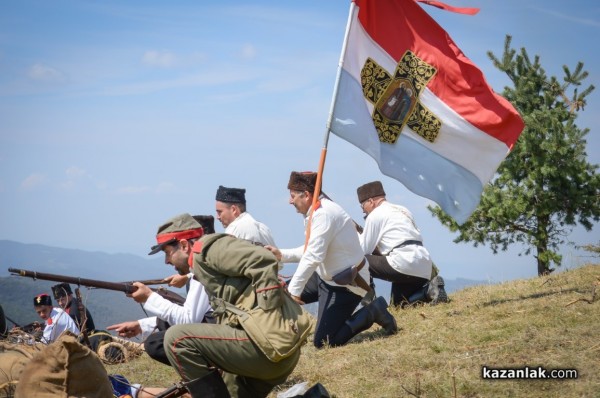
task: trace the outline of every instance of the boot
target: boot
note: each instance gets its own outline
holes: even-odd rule
[[[438,275],[430,280],[427,292],[427,296],[432,306],[440,303],[445,303],[450,302],[444,287],[445,283],[441,276]]]
[[[383,327],[387,335],[391,335],[397,333],[397,329],[398,330],[396,321],[394,317],[387,309],[388,305],[384,298],[380,296],[369,304],[366,308],[372,314],[374,322],[378,324]]]
[[[208,374],[200,378],[191,381],[186,386],[192,397],[193,398],[230,398],[229,392],[219,372],[215,370]]]
[[[366,308],[368,307],[363,307],[352,315],[353,316],[344,323],[350,328],[352,335],[347,337],[349,339],[359,333],[369,328],[373,325],[374,321],[374,317],[372,313]]]

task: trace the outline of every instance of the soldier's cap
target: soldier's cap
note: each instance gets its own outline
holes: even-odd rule
[[[314,192],[316,184],[317,177],[317,173],[308,171],[301,172],[292,171],[290,177],[289,182],[287,187],[289,190]]]
[[[162,250],[166,246],[182,239],[192,239],[201,237],[204,233],[202,225],[188,213],[184,213],[170,219],[161,225],[158,229],[156,237],[157,244],[151,247],[151,251],[147,255],[152,255]]]
[[[210,215],[194,215],[193,217],[202,227],[204,231],[204,234],[210,234],[215,233],[214,222],[214,216]]]
[[[357,188],[357,194],[359,203],[362,203],[368,199],[375,197],[381,196],[385,196],[386,194],[383,187],[382,183],[379,181],[372,181],[361,186]]]
[[[43,293],[43,294],[36,295],[33,300],[34,306],[52,306],[52,301],[51,297],[47,294]]]
[[[226,203],[239,203],[246,204],[245,194],[246,190],[241,188],[230,188],[222,186],[219,186],[218,191],[217,189],[215,200]]]
[[[62,283],[52,286],[52,290],[54,298],[54,299],[58,300],[58,299],[66,296],[72,294],[72,291],[70,285],[66,283]]]

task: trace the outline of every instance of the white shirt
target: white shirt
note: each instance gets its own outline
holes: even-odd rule
[[[241,214],[232,222],[228,226],[225,230],[225,233],[232,235],[238,238],[271,246],[276,247],[275,243],[270,230],[266,225],[254,219],[247,211]],[[283,268],[283,264],[279,263],[278,264],[279,271]]]
[[[183,306],[173,303],[154,292],[150,295],[147,301],[143,305],[144,309],[155,316],[138,320],[142,330],[142,339],[146,339],[156,328],[157,317],[167,322],[172,325],[178,324],[201,323],[206,313],[211,310],[208,296],[205,291],[203,285],[195,279],[190,279],[190,287]]]
[[[315,211],[311,221],[310,238],[305,252],[303,246],[293,249],[281,249],[283,262],[300,262],[288,286],[288,290],[292,295],[300,296],[307,282],[315,271],[324,282],[334,286],[340,286],[331,280],[334,275],[352,266],[359,264],[364,257],[352,218],[338,204],[326,199],[321,199],[321,206]],[[367,263],[359,272],[365,281],[369,281],[370,277]],[[355,286],[344,286],[357,295],[364,296],[365,290]],[[305,219],[305,227],[308,222],[311,210],[310,208]]]
[[[244,212],[237,217],[234,221],[229,224],[225,230],[225,233],[232,235],[238,238],[260,243],[264,245],[276,246],[270,230],[266,225],[254,219],[248,212]]]
[[[46,323],[43,333],[43,342],[50,343],[57,339],[64,331],[70,331],[77,335],[80,335],[80,330],[70,316],[66,312],[59,308],[53,308],[48,319],[46,320],[45,325]]]
[[[399,248],[394,248],[407,240],[423,241],[421,234],[414,221],[411,213],[405,207],[384,201],[367,216],[362,234],[359,235],[360,241],[364,254],[371,254],[377,246],[382,255],[386,256],[391,267],[403,274],[430,279],[432,271],[432,262],[429,252],[424,246],[414,245],[409,245]]]

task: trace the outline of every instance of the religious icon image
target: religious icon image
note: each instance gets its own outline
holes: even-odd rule
[[[391,121],[403,123],[405,119],[411,112],[415,102],[414,93],[409,84],[402,80],[394,89],[391,84],[385,92],[392,92],[387,96],[383,95],[385,99],[381,102],[380,110],[381,114]]]

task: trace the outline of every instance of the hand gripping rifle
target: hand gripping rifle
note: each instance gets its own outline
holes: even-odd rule
[[[179,397],[189,392],[186,386],[192,382],[186,382],[180,381],[156,395],[155,398],[174,398]]]
[[[83,286],[125,292],[123,293],[130,294],[134,292],[138,289],[138,287],[129,282],[112,282],[59,275],[38,272],[20,269],[10,268],[7,270],[13,274],[24,277],[29,277],[35,280],[36,279],[53,281],[74,284],[79,286]],[[152,288],[150,289],[164,298],[176,304],[181,305],[185,302],[185,298],[173,292],[163,288]]]

